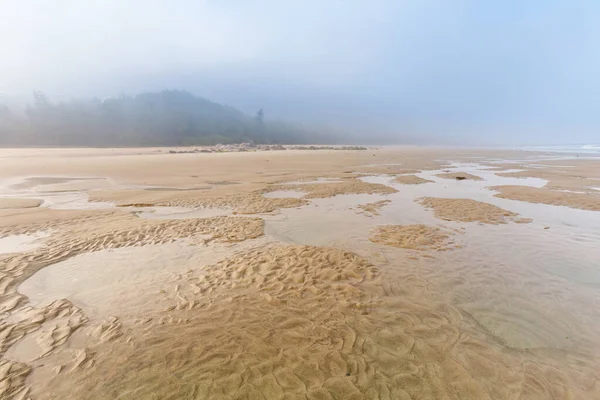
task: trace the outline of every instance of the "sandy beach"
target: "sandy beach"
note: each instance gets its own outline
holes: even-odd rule
[[[366,150],[286,150],[219,153],[185,153],[167,148],[87,149],[0,149],[0,399],[600,399],[600,158],[546,152],[406,146],[370,148]]]

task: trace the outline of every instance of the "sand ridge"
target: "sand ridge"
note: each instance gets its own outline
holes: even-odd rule
[[[291,190],[307,192],[304,198],[309,199],[333,197],[338,195],[351,194],[388,194],[397,193],[396,189],[382,184],[365,182],[357,179],[346,179],[340,182],[331,182],[311,184],[283,185],[270,185],[264,192],[270,191]]]
[[[516,186],[496,186],[489,188],[499,192],[494,196],[502,198],[521,201],[559,206],[564,206],[579,209],[593,211],[600,211],[600,192],[587,194],[583,193],[563,192],[546,188],[539,188]]]
[[[245,214],[272,213],[281,208],[289,208],[298,207],[307,204],[307,200],[295,198],[267,198],[262,195],[264,191],[251,192],[246,194],[234,194],[221,196],[206,192],[202,193],[192,192],[183,195],[175,191],[156,192],[146,190],[144,191],[132,191],[124,196],[121,191],[95,191],[90,193],[90,201],[116,201],[118,207],[137,207],[141,205],[146,207],[159,206],[182,207],[197,208],[195,207],[229,209],[234,213]]]
[[[436,217],[445,220],[463,222],[478,222],[486,224],[504,224],[510,221],[518,223],[528,223],[532,220],[525,218],[520,218],[519,214],[506,210],[500,208],[491,204],[470,199],[440,198],[426,197],[418,200],[420,204],[433,210]]]
[[[16,362],[2,358],[0,358],[0,395],[7,399],[26,399],[30,390],[26,385],[26,380],[33,368],[24,363]]]
[[[401,184],[410,185],[421,184],[433,182],[433,181],[427,179],[421,178],[415,175],[398,175],[392,182]]]
[[[380,226],[375,229],[370,238],[372,242],[385,245],[407,249],[418,250],[429,250],[433,249],[439,251],[448,250],[458,247],[450,237],[451,232],[447,230],[443,230],[437,227],[420,224],[415,225],[392,225]]]

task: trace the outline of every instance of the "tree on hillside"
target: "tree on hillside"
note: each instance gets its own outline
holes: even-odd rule
[[[34,102],[34,106],[37,108],[43,108],[47,107],[51,104],[50,103],[47,97],[43,92],[36,90],[34,91],[33,92]]]
[[[260,109],[259,109],[255,117],[255,119],[259,124],[263,124],[264,122],[264,113],[262,108]]]
[[[0,120],[11,117],[12,114],[11,114],[10,110],[6,105],[2,104],[0,104]]]

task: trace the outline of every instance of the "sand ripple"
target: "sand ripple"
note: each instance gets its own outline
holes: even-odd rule
[[[245,214],[270,213],[282,208],[291,208],[307,204],[307,200],[296,198],[267,198],[262,195],[265,191],[260,191],[241,194],[233,194],[226,196],[220,196],[210,195],[205,192],[191,191],[182,196],[180,191],[171,191],[159,192],[146,190],[138,191],[95,191],[90,193],[89,201],[103,202],[107,201],[114,202],[120,207],[137,207],[142,206],[147,207],[158,206],[173,207],[230,209],[236,213]]]
[[[309,184],[300,184],[292,185],[288,184],[280,185],[272,185],[265,191],[294,190],[308,193],[303,198],[310,199],[331,197],[346,194],[389,194],[398,192],[394,188],[382,184],[365,182],[357,179],[346,179],[340,182],[333,182]]]
[[[130,214],[102,214],[104,218],[99,221],[94,217],[91,222],[83,219],[77,225],[60,223],[53,225],[57,230],[43,247],[30,252],[15,254],[9,254],[0,258],[0,264],[4,267],[0,272],[0,309],[6,318],[6,313],[16,308],[27,299],[16,291],[16,286],[39,269],[82,253],[121,247],[168,243],[177,239],[201,234],[210,235],[210,240],[234,242],[257,237],[263,235],[263,221],[257,218],[233,217],[218,217],[202,219],[158,221],[140,219]],[[20,309],[16,321],[3,320],[0,326],[0,356],[4,353],[9,347],[27,335],[40,329],[46,322],[54,320],[56,324],[38,336],[37,343],[41,350],[38,356],[40,357],[51,352],[66,341],[72,333],[87,322],[87,317],[67,300],[59,300],[39,309],[31,308]],[[27,232],[34,230],[39,226],[6,227],[0,233],[21,230]],[[0,381],[10,382],[11,368],[8,363],[6,368],[0,371]],[[6,394],[13,390],[7,382]],[[114,328],[107,331],[114,332]]]
[[[415,175],[398,175],[393,181],[394,183],[405,184],[421,184],[433,182],[433,181],[427,179],[421,178]]]
[[[173,289],[165,289],[168,318],[155,318],[159,323],[148,322],[132,333],[133,340],[130,345],[118,339],[96,354],[96,366],[55,378],[54,396],[61,394],[60,379],[78,379],[83,386],[70,391],[71,398],[196,398],[279,398],[294,396],[313,398],[363,398],[362,394],[374,377],[362,353],[365,342],[356,331],[355,320],[369,314],[376,300],[359,288],[361,282],[373,281],[380,273],[366,261],[354,254],[331,248],[277,245],[248,251],[218,263],[197,275],[186,278]],[[39,393],[40,398],[48,397],[49,392]],[[101,387],[96,384],[100,379],[104,382]]]
[[[26,364],[15,362],[1,358],[0,359],[0,397],[4,399],[26,399],[29,389],[25,383],[27,377],[31,372],[32,368]]]
[[[370,239],[372,242],[401,248],[417,250],[427,250],[432,249],[439,250],[448,250],[457,247],[450,238],[449,232],[436,227],[433,227],[420,224],[414,225],[390,225],[377,227]]]
[[[570,207],[585,210],[596,211],[600,211],[600,195],[593,193],[588,194],[556,191],[545,188],[538,188],[518,186],[495,186],[490,189],[499,191],[496,197],[528,202]]]
[[[485,203],[470,199],[438,198],[427,197],[419,200],[422,205],[433,210],[436,217],[444,220],[464,222],[478,222],[488,224],[503,224],[509,221],[520,223],[527,223],[532,221],[529,219],[519,218],[519,214],[506,210],[500,208],[489,203]]]

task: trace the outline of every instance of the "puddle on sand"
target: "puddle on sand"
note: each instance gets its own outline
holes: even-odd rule
[[[575,227],[553,225],[549,230],[535,221],[530,224],[511,224],[492,226],[468,225],[463,238],[466,245],[463,249],[447,253],[428,268],[420,268],[419,273],[445,295],[451,303],[470,314],[495,336],[512,347],[519,348],[597,349],[598,344],[595,333],[600,327],[597,322],[600,315],[600,310],[589,305],[596,303],[600,292],[600,273],[596,260],[600,259],[600,233],[598,229],[585,232]]]
[[[385,253],[387,260],[403,259],[403,251],[374,245],[368,241],[369,231],[376,226],[392,224],[397,225],[424,224],[458,229],[465,228],[464,233],[454,237],[465,248],[435,255],[449,265],[447,270],[430,271],[432,280],[445,287],[443,291],[455,296],[463,306],[499,337],[517,347],[566,346],[562,329],[556,335],[552,332],[552,320],[556,326],[569,315],[577,315],[580,321],[596,317],[595,312],[585,313],[585,301],[565,295],[565,300],[556,304],[545,299],[559,294],[548,295],[548,290],[559,293],[572,285],[586,285],[580,292],[583,298],[590,299],[600,294],[600,273],[596,260],[600,259],[600,223],[595,212],[541,204],[526,203],[494,197],[495,192],[488,190],[489,186],[512,184],[540,187],[546,184],[546,180],[531,178],[520,179],[500,177],[491,171],[482,171],[473,166],[461,166],[459,170],[481,176],[485,181],[457,181],[436,177],[440,171],[427,171],[416,175],[436,182],[428,185],[409,185],[395,184],[391,176],[367,176],[359,179],[367,182],[383,184],[396,188],[400,192],[384,196],[376,195],[345,195],[324,199],[313,199],[309,205],[294,209],[281,209],[282,219],[265,221],[265,234],[286,243],[338,246],[367,255],[377,248]],[[440,220],[416,201],[422,197],[466,198],[492,204],[534,220],[529,224],[481,225],[477,223],[463,223]],[[532,305],[525,316],[509,312],[510,304],[493,312],[484,296],[473,300],[473,293],[478,293],[477,287],[488,287],[488,293],[500,299],[506,297],[506,287],[517,287],[528,284],[527,293],[521,293],[516,301]],[[356,205],[376,202],[383,199],[392,201],[379,210],[379,215],[368,217],[356,213]],[[534,334],[538,322],[548,332]],[[461,265],[460,274],[456,273],[456,265]],[[566,280],[561,284],[555,282],[556,278]],[[543,300],[536,306],[536,296]],[[584,329],[574,321],[569,324]],[[456,285],[456,281],[463,281],[466,285]],[[552,309],[551,315],[545,315]]]
[[[560,225],[575,216],[579,225],[583,224],[591,227],[589,223],[590,212],[561,208],[557,211],[557,207],[525,203],[494,197],[495,192],[488,190],[489,186],[504,185],[519,185],[540,187],[546,184],[546,180],[534,178],[509,178],[498,176],[492,171],[479,170],[479,164],[471,163],[455,164],[451,167],[438,170],[424,171],[415,175],[432,181],[436,184],[420,185],[405,185],[392,182],[396,176],[382,175],[363,176],[358,179],[365,182],[381,184],[396,188],[400,192],[384,196],[378,195],[341,195],[324,199],[312,199],[309,205],[296,209],[280,209],[283,218],[276,220],[267,220],[265,224],[265,233],[286,243],[321,245],[330,245],[344,241],[349,241],[351,237],[359,237],[376,225],[395,224],[401,225],[416,224],[442,224],[458,227],[462,225],[435,218],[431,212],[415,201],[422,197],[466,198],[493,204],[504,209],[518,213],[527,218],[541,219],[539,223]],[[379,216],[366,217],[358,214],[354,208],[359,205],[381,200],[391,200],[390,204],[384,206],[379,212]],[[452,172],[466,172],[482,177],[483,181],[445,179],[435,176],[448,168]],[[290,191],[273,192],[278,197],[289,197]],[[303,192],[292,192],[300,197]]]
[[[308,193],[299,191],[291,190],[277,190],[279,191],[275,191],[264,193],[263,196],[267,198],[301,198],[303,197]]]
[[[101,179],[103,178],[83,177],[64,177],[42,176],[34,176],[30,177],[21,178],[21,182],[10,185],[16,189],[29,188],[37,186],[60,184],[75,181],[88,180]]]
[[[140,186],[142,189],[150,191],[170,191],[168,192],[177,191],[191,191],[204,190],[208,190],[212,189],[212,186],[195,187],[187,188],[168,187],[158,186]]]
[[[0,183],[0,193],[8,197],[23,197],[35,199],[43,201],[40,207],[55,209],[70,209],[79,210],[112,208],[116,205],[111,202],[90,202],[87,191],[94,189],[100,189],[114,187],[114,183],[109,178],[93,177],[21,177],[4,180]]]
[[[165,287],[169,280],[187,272],[189,269],[212,264],[232,253],[265,242],[265,239],[251,240],[232,245],[228,243],[214,243],[209,246],[202,245],[204,236],[200,236],[167,244],[109,249],[79,255],[49,266],[37,272],[19,286],[18,291],[27,296],[34,307],[44,306],[55,300],[66,298],[83,309],[89,318],[113,316],[142,315],[162,305],[156,299],[160,289]]]
[[[445,179],[435,176],[443,170],[425,171],[414,175],[432,181],[436,184],[418,185],[404,185],[393,182],[394,177],[384,176],[370,176],[358,178],[367,182],[384,184],[396,188],[400,192],[385,197],[393,201],[391,206],[384,207],[382,214],[396,207],[401,203],[409,207],[406,200],[413,201],[422,197],[460,198],[471,199],[492,204],[499,207],[519,214],[525,218],[533,218],[535,223],[554,226],[576,226],[580,229],[587,230],[598,230],[597,216],[596,212],[565,207],[525,202],[495,197],[496,192],[488,188],[495,186],[509,185],[543,187],[548,181],[536,178],[514,178],[498,176],[492,171],[484,171],[470,165],[466,167],[462,164],[454,164],[462,166],[457,169],[451,169],[450,172],[466,172],[481,177],[483,181]]]
[[[452,163],[450,167],[445,169],[450,169],[452,173],[463,172],[481,177],[484,181],[477,181],[481,187],[487,187],[505,185],[515,185],[520,186],[543,187],[549,182],[543,179],[528,177],[523,178],[505,177],[497,175],[499,173],[509,173],[523,171],[520,169],[509,169],[501,171],[489,171],[488,169],[494,167],[488,166],[483,166],[473,163]],[[425,171],[417,175],[424,177],[425,176],[431,177],[430,179],[441,173],[441,170],[436,170],[434,171]],[[464,179],[463,181],[456,181],[459,183],[465,183]],[[450,179],[446,179],[446,181],[451,181]]]
[[[38,233],[27,235],[28,234],[6,236],[6,237],[0,238],[0,254],[24,252],[33,250],[43,245],[43,239],[49,236],[50,234],[46,232],[38,232]]]
[[[343,182],[343,180],[336,178],[318,178],[314,180],[304,180],[290,181],[282,183],[282,185],[296,185],[309,184],[313,184],[330,183]]]
[[[339,195],[331,198],[319,199],[313,199],[309,205],[298,208],[281,209],[279,219],[265,219],[265,234],[285,243],[296,244],[321,245],[332,245],[341,240],[346,240],[350,237],[363,234],[373,224],[371,220],[361,215],[357,214],[356,210],[351,209],[361,204],[378,201],[386,198],[379,195]]]
[[[77,191],[95,189],[108,188],[113,185],[110,179],[103,177],[82,177],[62,176],[58,177],[52,176],[29,176],[10,179],[3,182],[5,189],[11,191],[44,192]]]
[[[43,202],[42,206],[53,209],[71,210],[106,209],[115,207],[115,203],[111,202],[90,202],[88,194],[83,192],[68,192],[66,193],[49,193],[42,196],[37,195],[32,197],[41,199]]]
[[[198,209],[182,207],[151,207],[147,208],[140,208],[137,214],[140,218],[153,219],[184,219],[203,218],[207,218],[232,215],[232,210],[216,208],[196,208]]]

